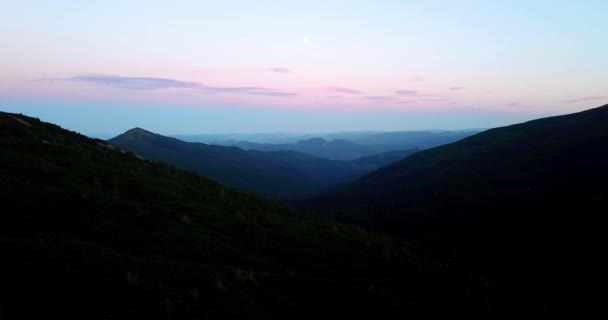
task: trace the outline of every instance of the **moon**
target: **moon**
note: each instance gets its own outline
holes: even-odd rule
[[[307,37],[305,37],[302,39],[302,43],[304,44],[308,44],[310,41],[311,40]]]

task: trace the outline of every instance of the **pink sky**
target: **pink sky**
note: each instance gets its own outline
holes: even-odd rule
[[[122,104],[185,106],[204,110],[221,106],[237,110],[291,110],[301,112],[343,112],[370,113],[397,112],[406,117],[409,112],[459,112],[484,111],[533,117],[579,111],[608,102],[608,42],[602,40],[608,25],[602,13],[608,11],[608,2],[586,5],[575,2],[555,4],[550,1],[503,3],[461,3],[431,0],[417,3],[390,1],[299,1],[261,4],[249,1],[213,2],[181,1],[175,4],[152,2],[113,2],[88,3],[66,0],[32,6],[26,2],[7,4],[0,14],[0,41],[4,44],[0,59],[0,107],[11,107],[2,101],[41,101]],[[426,127],[437,127],[430,116]]]

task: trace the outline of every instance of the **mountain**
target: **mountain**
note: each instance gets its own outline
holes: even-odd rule
[[[155,134],[139,128],[135,128],[107,141],[112,145],[138,154],[148,159],[167,162],[180,168],[193,171],[231,186],[265,195],[283,199],[293,199],[315,194],[324,188],[361,176],[369,170],[365,168],[344,162],[315,157],[303,153],[292,151],[284,151],[268,152],[252,150],[246,151],[236,147],[229,147],[186,142],[176,139]]]
[[[317,138],[321,138],[328,141],[337,140],[345,140],[349,142],[361,145],[389,145],[398,148],[392,149],[385,149],[385,151],[414,148],[428,148],[447,143],[450,143],[482,131],[486,129],[468,129],[466,130],[435,130],[401,131],[386,132],[378,131],[350,131],[327,133],[244,133],[210,134],[172,135],[172,137],[189,142],[198,142],[209,144],[229,146],[233,146],[239,143],[252,143],[255,145],[290,145],[295,144],[299,141],[307,140]]]
[[[305,319],[335,317],[387,318],[396,314],[439,313],[451,314],[485,309],[483,301],[465,292],[477,293],[475,279],[468,276],[456,277],[422,247],[387,237],[372,236],[355,227],[344,225],[249,194],[240,192],[195,174],[179,170],[172,166],[146,160],[108,144],[23,115],[0,113],[0,262],[0,317],[8,319],[50,318],[107,319],[172,319],[228,318],[233,319]],[[129,135],[133,139],[149,139],[151,134],[138,129]]]
[[[413,131],[411,132],[386,132],[342,133],[328,134],[327,137],[341,137],[337,139],[328,140],[325,138],[317,137],[299,141],[295,143],[272,144],[266,143],[257,143],[246,141],[223,141],[222,144],[234,146],[247,150],[255,150],[270,151],[289,150],[303,152],[314,156],[337,160],[354,160],[359,158],[398,150],[425,149],[456,141],[476,133],[479,131]]]
[[[322,138],[310,138],[312,139],[303,140],[290,144],[259,144],[245,141],[236,143],[233,145],[246,150],[256,150],[271,151],[288,150],[301,152],[318,157],[326,158],[336,160],[353,160],[373,154],[378,153],[377,147],[372,147],[361,145],[345,140],[333,140],[329,141]]]
[[[426,149],[457,141],[480,132],[484,130],[472,129],[470,130],[457,130],[453,131],[445,130],[406,131],[386,132],[379,132],[371,134],[353,137],[349,139],[352,142],[365,145],[383,145],[397,147],[401,149],[416,147],[422,149]],[[340,137],[340,135],[333,135],[336,137]]]
[[[190,170],[237,188],[285,200],[299,199],[314,195],[324,189],[353,179],[411,154],[417,150],[408,150],[396,152],[367,159],[361,159],[349,162],[325,159],[294,151],[262,151],[252,150],[246,151],[236,147],[231,147],[191,143],[160,135],[139,128],[135,128],[107,141],[112,145],[136,153],[149,159],[166,162],[183,169]]]
[[[242,141],[246,141],[264,144],[274,144],[291,143],[315,137],[317,135],[311,134],[289,133],[227,133],[225,134],[206,134],[172,135],[172,137],[189,142],[198,142],[207,144],[224,145],[231,145],[235,142]]]
[[[466,269],[476,269],[487,279],[490,285],[501,289],[506,308],[520,307],[538,311],[556,311],[570,305],[579,296],[591,291],[580,286],[591,275],[592,257],[597,256],[597,244],[602,242],[601,219],[608,208],[608,169],[608,105],[575,114],[547,118],[490,130],[450,144],[419,152],[374,172],[356,181],[310,201],[308,205],[327,215],[373,229],[393,232],[409,239],[426,239],[451,261],[457,260]]]

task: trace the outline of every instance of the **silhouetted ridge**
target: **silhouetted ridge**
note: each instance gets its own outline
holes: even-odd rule
[[[0,282],[0,317],[10,319],[54,318],[95,319],[201,319],[306,319],[332,317],[386,317],[396,314],[455,312],[478,306],[475,301],[466,297],[460,288],[467,281],[444,280],[446,276],[425,252],[409,243],[407,252],[400,241],[371,236],[356,228],[329,221],[253,195],[240,192],[192,173],[181,171],[172,166],[144,160],[107,144],[25,116],[0,113]]]
[[[139,127],[135,127],[112,139],[127,139],[144,140],[163,139],[171,141],[180,141],[180,140],[173,138],[163,136],[144,129]]]
[[[236,146],[245,150],[275,151],[282,150],[290,150],[302,152],[314,156],[337,160],[352,161],[362,158],[389,152],[417,149],[425,149],[453,142],[469,136],[480,131],[404,131],[402,132],[355,133],[338,133],[325,135],[331,138],[315,138],[300,140],[294,143],[283,143],[277,144],[259,143],[237,140],[230,140],[218,141],[216,144]],[[196,136],[192,136],[188,139],[196,139]]]
[[[390,156],[350,162],[325,159],[294,151],[262,151],[252,150],[246,151],[239,148],[186,142],[173,138],[163,136],[139,128],[135,128],[107,141],[111,144],[123,149],[134,152],[148,159],[167,162],[183,169],[190,170],[234,187],[285,200],[299,199],[315,195],[325,188],[349,181],[390,162],[400,159],[394,156],[401,154],[403,158],[412,152],[394,153]],[[317,140],[310,143],[324,143]]]
[[[450,144],[418,152],[402,160],[382,168],[352,183],[311,200],[308,205],[329,216],[378,230],[389,231],[411,239],[426,239],[450,261],[457,261],[464,268],[479,270],[496,287],[503,291],[502,307],[506,310],[523,309],[556,311],[573,305],[582,294],[591,292],[577,277],[582,274],[591,275],[580,262],[595,256],[597,244],[605,242],[600,219],[608,209],[608,105],[574,114],[546,118],[489,130]]]

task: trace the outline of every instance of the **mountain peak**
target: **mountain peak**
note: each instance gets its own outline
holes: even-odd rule
[[[158,135],[154,133],[146,130],[139,127],[135,127],[119,135],[112,139],[110,140],[118,140],[116,139],[125,140],[136,140],[140,141],[144,139],[148,139],[153,138],[157,136]]]
[[[135,127],[125,132],[124,134],[153,134],[153,133],[142,128],[138,127]]]

